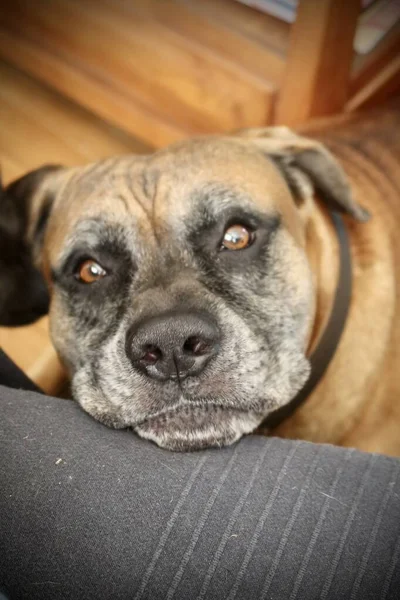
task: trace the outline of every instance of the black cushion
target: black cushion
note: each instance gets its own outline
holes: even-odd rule
[[[0,387],[0,589],[10,600],[189,599],[328,599],[392,600],[400,598],[400,460],[330,446],[250,436],[227,449],[182,454],[166,452],[126,431],[114,431],[94,421],[72,401]]]

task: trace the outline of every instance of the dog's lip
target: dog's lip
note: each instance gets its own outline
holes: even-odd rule
[[[183,404],[179,404],[159,411],[148,416],[137,422],[133,426],[133,428],[139,427],[146,424],[150,424],[153,422],[161,421],[165,422],[168,417],[180,416],[183,414],[189,415],[194,412],[203,411],[204,413],[211,412],[217,413],[220,412],[235,414],[243,414],[247,413],[249,409],[242,407],[231,406],[220,403],[208,401],[201,402],[191,401]]]
[[[151,440],[161,447],[176,451],[188,451],[214,447],[220,447],[234,443],[243,435],[255,430],[262,420],[262,413],[257,413],[240,408],[227,407],[217,403],[198,403],[191,405],[185,404],[166,409],[150,416],[133,426],[134,431],[144,438]]]

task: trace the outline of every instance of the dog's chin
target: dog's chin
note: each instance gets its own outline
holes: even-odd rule
[[[135,432],[141,437],[152,441],[162,448],[174,451],[191,451],[214,447],[221,447],[233,444],[244,435],[252,432],[262,422],[263,414],[212,405],[198,406],[189,406],[180,407],[153,415],[134,427]]]

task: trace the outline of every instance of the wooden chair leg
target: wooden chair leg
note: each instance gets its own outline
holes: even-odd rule
[[[277,100],[274,123],[294,125],[305,121],[312,117],[327,115],[339,112],[344,106],[347,99],[353,52],[353,41],[362,0],[300,0],[296,21],[292,29],[286,72]]]

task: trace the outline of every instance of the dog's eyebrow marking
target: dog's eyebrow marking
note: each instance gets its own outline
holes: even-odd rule
[[[63,253],[59,257],[54,271],[56,275],[68,265],[71,257],[78,252],[80,253],[91,252],[105,251],[112,246],[114,250],[109,254],[116,254],[125,253],[127,249],[125,234],[125,228],[120,224],[113,224],[111,225],[100,218],[81,220],[66,242]]]
[[[201,209],[202,213],[210,215],[213,219],[217,219],[226,212],[228,208],[234,210],[236,208],[242,212],[260,213],[249,195],[244,192],[217,182],[210,182],[203,187],[192,192],[192,198],[198,210]]]
[[[218,183],[209,183],[206,187],[199,190],[195,190],[192,195],[195,204],[194,213],[196,217],[193,221],[193,225],[190,229],[202,230],[214,227],[221,223],[222,220],[232,218],[242,219],[256,226],[263,223],[267,228],[275,228],[277,224],[277,213],[266,214],[260,211],[255,205],[249,196],[242,192],[222,185]]]

